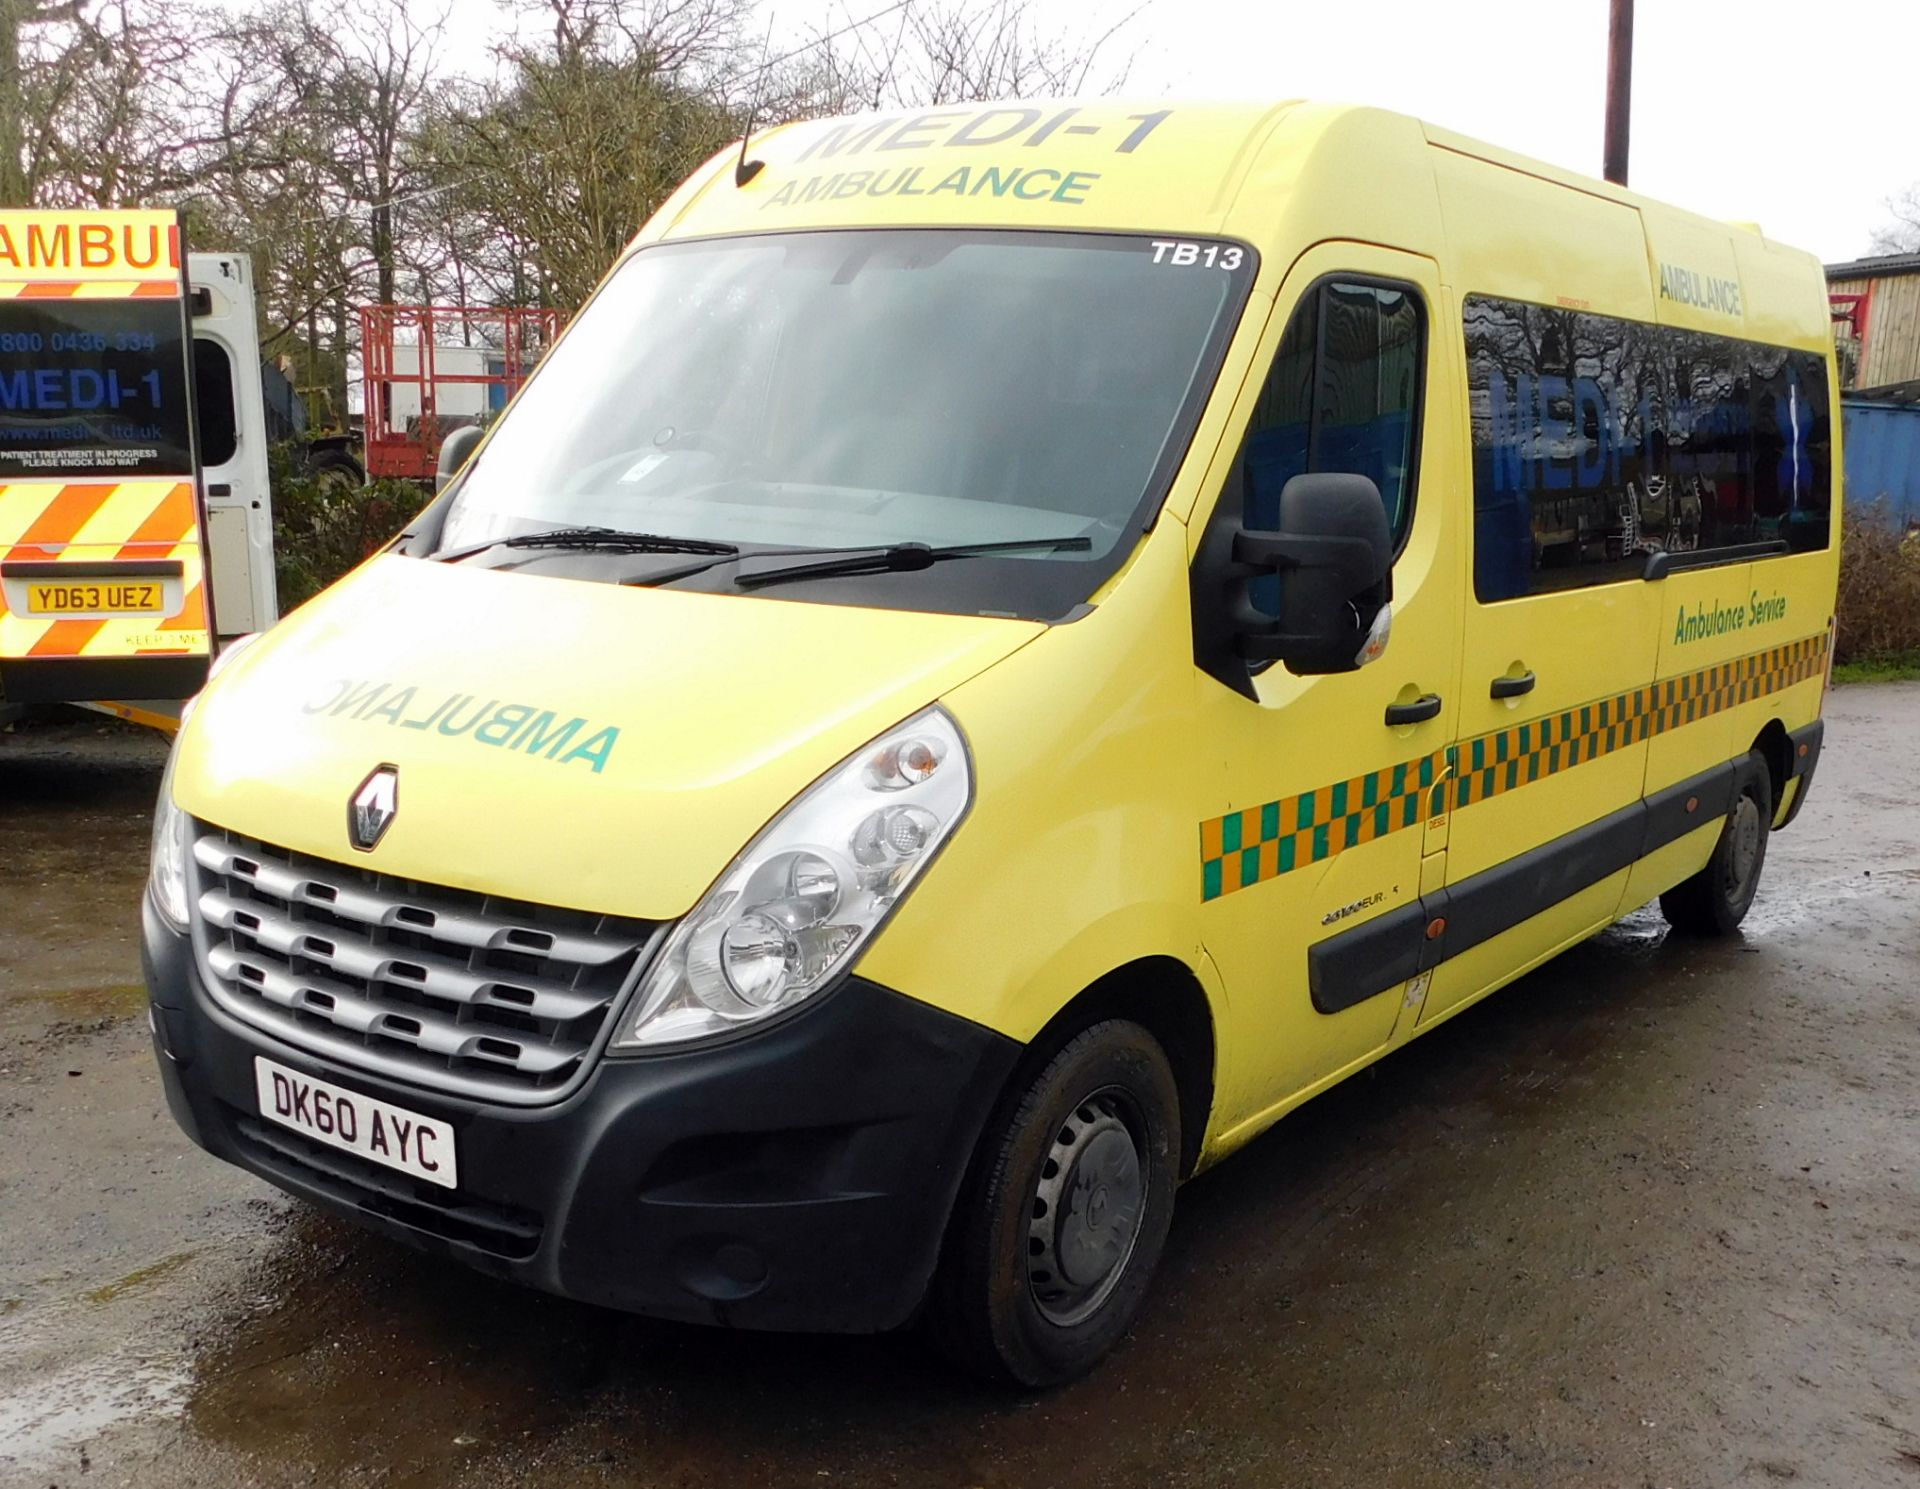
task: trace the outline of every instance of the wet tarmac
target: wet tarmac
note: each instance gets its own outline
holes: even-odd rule
[[[1914,787],[1920,685],[1837,692],[1818,787],[1803,819],[1773,842],[1759,900],[1739,941],[1684,942],[1644,910],[1311,1105],[1183,1193],[1167,1261],[1147,1313],[1114,1359],[1087,1381],[1043,1397],[998,1396],[951,1375],[907,1340],[768,1338],[662,1326],[535,1295],[426,1258],[305,1209],[189,1147],[163,1110],[146,1042],[133,926],[161,752],[154,739],[92,724],[0,734],[0,1485],[489,1485],[1368,1486],[1920,1486],[1920,788]]]

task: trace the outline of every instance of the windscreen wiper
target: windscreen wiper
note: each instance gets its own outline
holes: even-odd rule
[[[523,548],[564,548],[593,549],[626,553],[694,554],[725,558],[737,557],[740,551],[737,545],[724,542],[627,531],[600,526],[575,526],[550,529],[492,540],[438,556],[441,562],[458,562],[496,547]]]
[[[844,556],[739,574],[735,580],[737,588],[748,589],[806,579],[889,572],[908,572],[926,569],[941,561],[1024,551],[1090,550],[1092,541],[1084,535],[1054,538],[1004,541],[963,545],[931,546],[913,541],[857,551]]]

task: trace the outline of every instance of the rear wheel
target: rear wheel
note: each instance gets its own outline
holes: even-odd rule
[[[1752,904],[1763,867],[1774,808],[1771,780],[1764,758],[1757,752],[1749,754],[1741,783],[1708,864],[1700,871],[1660,897],[1661,913],[1676,929],[1695,934],[1722,936],[1734,933]]]
[[[934,1345],[962,1367],[989,1378],[1030,1387],[1057,1384],[1086,1372],[1118,1342],[1137,1314],[1162,1251],[1171,1217],[1180,1143],[1177,1089],[1165,1054],[1147,1031],[1132,1022],[1111,1019],[1090,1027],[1067,1043],[1023,1090],[1010,1094],[991,1121],[958,1203],[929,1300],[927,1328]]]

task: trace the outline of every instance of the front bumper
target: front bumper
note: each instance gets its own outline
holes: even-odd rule
[[[982,1126],[1018,1054],[1015,1042],[855,976],[781,1023],[718,1046],[633,1057],[605,1057],[566,1100],[544,1108],[490,1107],[381,1079],[293,1048],[235,1021],[204,992],[188,938],[170,930],[146,905],[143,954],[165,1096],[176,1121],[198,1145],[294,1194],[419,1247],[567,1297],[653,1316],[750,1328],[836,1332],[884,1331],[909,1321],[925,1292],[955,1196]],[[253,1066],[256,1054],[452,1125],[462,1184],[450,1192],[314,1142],[258,1117]]]

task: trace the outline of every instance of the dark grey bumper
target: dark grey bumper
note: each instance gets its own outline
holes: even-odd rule
[[[146,906],[144,956],[161,1074],[172,1115],[199,1146],[291,1192],[411,1244],[552,1292],[636,1313],[740,1327],[831,1332],[883,1331],[909,1321],[924,1295],[956,1193],[983,1123],[1017,1057],[1018,1045],[987,1029],[854,977],[780,1024],[721,1045],[647,1056],[602,1058],[580,1089],[548,1108],[490,1107],[375,1078],[270,1039],[216,1008],[201,986],[188,939],[172,931]],[[317,1143],[259,1118],[253,1064],[257,1055],[452,1125],[461,1187],[448,1191]]]

